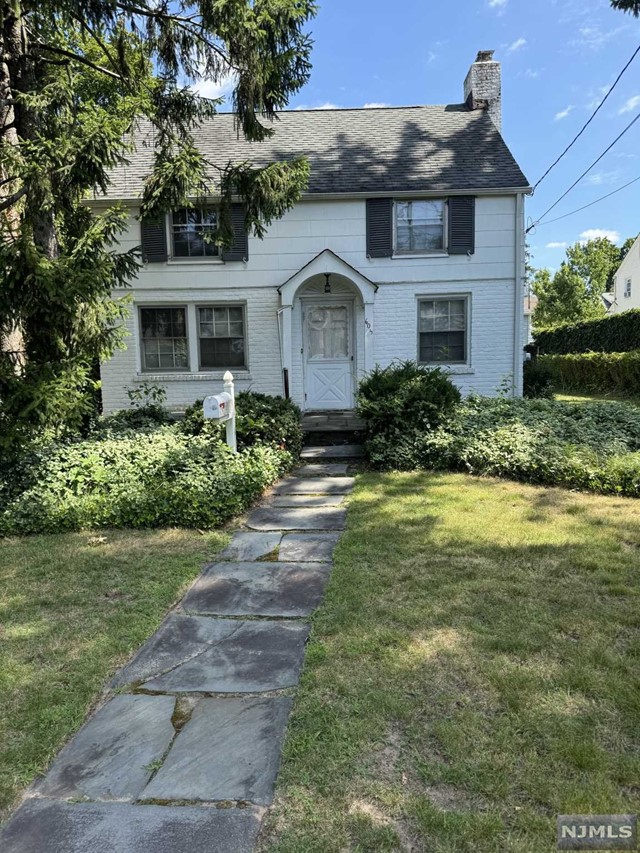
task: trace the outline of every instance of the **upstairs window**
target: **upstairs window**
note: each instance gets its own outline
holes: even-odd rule
[[[173,256],[179,258],[206,258],[219,256],[219,247],[214,243],[217,227],[217,211],[213,208],[184,208],[173,212],[171,224]]]
[[[244,309],[241,304],[236,306],[204,306],[198,308],[198,332],[201,369],[241,367],[246,367]]]
[[[162,307],[160,308],[140,308],[140,319],[142,358],[142,365],[143,371],[164,371],[189,370],[187,335],[186,308],[182,307]]]
[[[631,292],[632,282],[631,278],[627,278],[625,281],[624,290],[624,297],[627,298],[631,297]]]
[[[467,362],[468,342],[468,300],[464,298],[447,299],[438,297],[437,299],[424,299],[419,301],[418,335],[419,339],[419,362],[426,364],[463,364]]]
[[[445,200],[416,200],[412,201],[395,201],[395,237],[394,254],[420,255],[444,253],[446,249],[445,232]]]

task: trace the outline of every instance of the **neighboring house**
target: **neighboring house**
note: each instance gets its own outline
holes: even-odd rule
[[[495,393],[506,378],[514,378],[514,394],[520,395],[524,321],[522,303],[524,266],[524,196],[531,188],[501,137],[501,71],[491,52],[481,52],[465,79],[463,105],[281,112],[268,142],[252,144],[237,136],[233,114],[220,114],[197,131],[196,142],[215,164],[248,160],[258,165],[277,159],[305,155],[311,163],[310,184],[301,201],[259,239],[245,234],[242,205],[234,205],[234,245],[222,252],[203,238],[216,230],[215,198],[205,209],[179,210],[161,220],[139,222],[137,209],[144,179],[151,171],[154,147],[140,143],[129,164],[116,170],[107,196],[95,201],[94,208],[120,201],[129,207],[131,218],[121,246],[126,249],[142,244],[145,263],[132,287],[134,308],[129,323],[128,347],[102,366],[104,409],[108,411],[128,406],[127,388],[148,381],[165,386],[168,405],[177,410],[220,388],[223,373],[230,368],[239,388],[274,394],[288,394],[305,410],[352,408],[359,379],[378,364],[407,359],[447,368],[463,392]]]
[[[620,313],[631,308],[640,308],[640,234],[630,248],[615,274],[612,293],[605,294],[605,302],[609,314]]]
[[[524,313],[525,323],[523,341],[523,345],[527,345],[532,343],[534,339],[532,327],[532,316],[538,304],[538,298],[531,290],[524,296]]]

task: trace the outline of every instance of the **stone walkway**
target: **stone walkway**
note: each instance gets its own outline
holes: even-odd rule
[[[354,486],[345,463],[307,464],[283,481],[247,517],[245,529],[236,532],[218,562],[207,566],[180,604],[130,662],[115,677],[110,686],[115,693],[57,756],[46,776],[37,781],[0,836],[2,853],[244,853],[253,849],[266,808],[271,804],[287,724],[310,626],[304,621],[321,602],[331,567],[332,554],[345,523],[344,499]]]

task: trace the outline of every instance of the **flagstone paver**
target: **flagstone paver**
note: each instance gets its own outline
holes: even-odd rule
[[[142,648],[136,657],[114,680],[114,685],[136,684],[145,689],[160,693],[193,692],[216,693],[263,692],[291,687],[297,683],[309,629],[307,624],[270,621],[244,621],[173,614]]]
[[[120,695],[113,698],[86,724],[62,751],[47,774],[35,787],[39,794],[63,799],[82,798],[101,800],[135,800],[153,774],[149,765],[163,757],[175,734],[171,720],[176,700],[170,696]]]
[[[327,506],[340,506],[345,500],[345,495],[316,495],[292,494],[290,495],[276,495],[269,500],[269,507],[296,507],[311,508]]]
[[[278,532],[237,531],[233,536],[230,543],[220,554],[220,559],[238,561],[255,561],[270,554],[278,547],[282,534]]]
[[[364,456],[364,449],[362,445],[350,444],[346,445],[312,446],[303,448],[301,456],[304,459],[341,458],[360,458]]]
[[[296,469],[294,473],[296,477],[337,476],[342,475],[346,475],[348,470],[348,463],[321,463],[315,464],[310,464],[304,465]]]
[[[338,530],[344,528],[346,519],[346,509],[330,507],[302,508],[296,507],[260,507],[251,512],[247,520],[247,525],[253,529],[262,530]]]
[[[258,805],[267,805],[272,802],[275,780],[280,760],[280,754],[292,701],[286,697],[270,698],[224,699],[203,699],[198,705],[168,755],[162,767],[143,793],[142,799],[157,799],[199,801],[234,800],[251,802]]]
[[[190,613],[227,616],[245,616],[302,617],[311,614],[320,604],[329,575],[330,567],[322,564],[310,565],[301,563],[271,562],[256,563],[243,562],[239,563],[218,563],[210,565],[196,582],[182,602],[183,608]]]
[[[340,537],[340,533],[333,532],[325,533],[288,533],[283,536],[279,550],[279,556],[281,560],[295,562],[330,562],[335,548]]]
[[[178,607],[111,682],[110,689],[119,691],[88,721],[55,760],[48,774],[35,784],[0,836],[2,853],[229,853],[250,853],[254,848],[265,806],[271,803],[292,698],[277,692],[297,686],[310,626],[303,621],[320,603],[331,569],[332,555],[345,524],[343,497],[351,492],[355,478],[347,476],[348,462],[308,464],[276,485],[260,506],[253,510],[215,563],[209,564]],[[326,460],[336,456],[335,448],[317,454]]]
[[[283,480],[274,487],[274,493],[279,494],[340,494],[345,495],[350,493],[354,484],[354,477],[314,477],[304,478],[288,477]]]
[[[249,853],[253,850],[260,825],[261,809],[228,809],[108,803],[69,803],[53,800],[33,799],[27,801],[16,813],[2,833],[0,849],[5,853]]]

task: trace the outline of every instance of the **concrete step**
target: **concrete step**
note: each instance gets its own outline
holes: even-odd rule
[[[306,447],[302,449],[301,457],[306,460],[311,459],[358,459],[364,457],[364,448],[358,444],[346,444],[344,445],[327,445]]]

